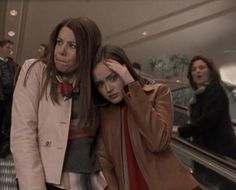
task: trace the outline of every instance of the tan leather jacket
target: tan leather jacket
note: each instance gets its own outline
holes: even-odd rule
[[[126,105],[128,106],[128,125],[131,142],[136,160],[141,171],[147,183],[150,190],[190,190],[197,186],[197,183],[191,175],[182,165],[173,152],[170,147],[170,143],[172,131],[173,113],[171,98],[171,94],[169,88],[161,84],[147,85],[142,88],[138,82],[134,82],[128,85],[128,93],[123,92]],[[101,108],[101,130],[97,151],[103,170],[106,179],[109,185],[108,190],[113,190],[117,189],[124,190],[124,173],[122,159],[123,153],[122,146],[121,121],[120,117],[122,108],[118,105],[109,105]]]

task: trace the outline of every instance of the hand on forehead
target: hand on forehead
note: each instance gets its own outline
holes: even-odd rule
[[[112,59],[105,59],[103,63],[111,70],[116,73],[120,76],[124,83],[125,84],[127,84],[133,81],[134,81],[134,80],[125,64],[121,65],[122,64]]]
[[[116,72],[118,72],[122,70],[126,69],[126,66],[121,64],[121,63],[115,60],[111,59],[105,59],[103,62],[103,64],[113,71]]]
[[[113,65],[117,64],[121,65],[122,64],[117,61],[113,59],[106,59],[102,62],[106,65]]]

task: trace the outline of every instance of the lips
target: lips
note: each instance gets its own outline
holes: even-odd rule
[[[67,61],[58,59],[55,59],[56,62],[66,65],[67,63]]]
[[[114,94],[112,94],[108,96],[110,99],[114,99],[118,97],[118,93]]]

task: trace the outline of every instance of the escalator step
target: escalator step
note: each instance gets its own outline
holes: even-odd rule
[[[8,157],[4,159],[1,158],[0,161],[0,190],[17,190],[16,179],[16,174],[14,164],[12,157]]]

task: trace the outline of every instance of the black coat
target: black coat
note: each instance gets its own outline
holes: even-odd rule
[[[196,96],[196,103],[192,104],[190,110],[191,110],[190,115],[191,124],[187,124],[179,129],[180,136],[187,138],[193,136],[193,142],[214,152],[236,159],[236,139],[233,130],[230,117],[229,110],[229,101],[227,95],[225,91],[221,85],[216,83],[212,83],[206,87],[204,92]]]

